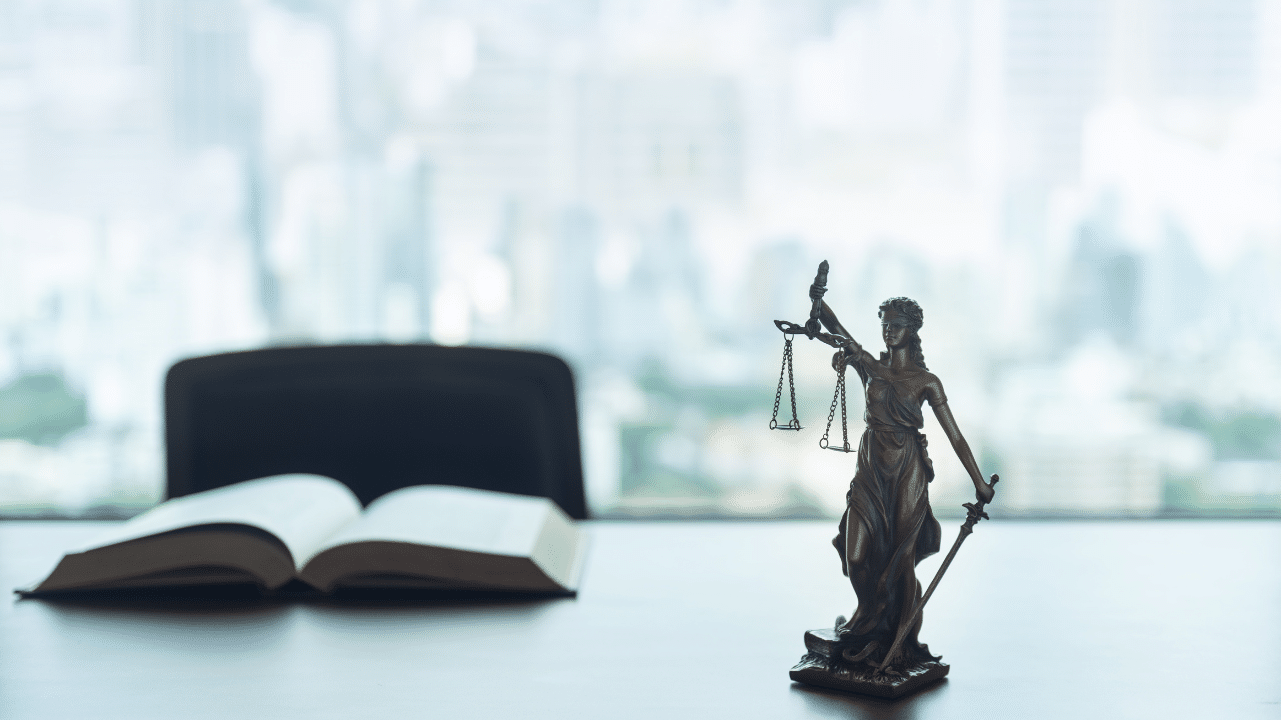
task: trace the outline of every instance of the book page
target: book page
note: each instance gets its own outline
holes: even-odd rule
[[[359,501],[345,485],[333,479],[317,475],[291,474],[257,479],[170,500],[102,534],[74,552],[80,552],[193,526],[225,523],[250,525],[271,533],[285,543],[297,567],[341,527],[359,517],[361,508]]]
[[[528,557],[533,552],[548,513],[555,509],[547,499],[449,486],[416,486],[395,491],[372,502],[361,519],[342,529],[316,549],[316,553],[342,544],[369,541],[391,541],[458,549],[489,554]]]

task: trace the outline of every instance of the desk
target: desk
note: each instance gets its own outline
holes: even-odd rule
[[[854,600],[829,543],[834,523],[589,523],[592,543],[584,584],[577,599],[470,603],[440,601],[383,605],[332,602],[186,603],[91,605],[8,599],[0,602],[0,718],[29,718],[428,717],[451,718],[1093,718],[1281,718],[1281,522],[1024,523],[992,521],[976,528],[927,608],[921,638],[953,668],[947,681],[897,704],[793,685],[786,674],[802,653],[802,633],[852,611]],[[100,523],[0,522],[0,582],[6,590],[39,578],[67,547],[102,529]],[[918,570],[927,579],[937,566],[937,555]],[[959,522],[945,522],[946,546]]]

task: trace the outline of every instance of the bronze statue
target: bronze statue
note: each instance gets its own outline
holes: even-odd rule
[[[831,361],[838,374],[837,396],[843,401],[845,367],[854,367],[864,387],[866,428],[858,444],[856,469],[834,544],[857,597],[857,607],[850,620],[840,616],[832,629],[806,632],[807,653],[790,673],[793,680],[887,697],[897,697],[945,676],[949,669],[918,640],[922,608],[976,521],[987,516],[982,507],[993,499],[997,475],[985,483],[971,451],[952,414],[940,380],[926,366],[918,333],[923,323],[923,311],[913,300],[897,296],[879,306],[885,350],[878,359],[856,342],[823,300],[828,264],[824,261],[810,290],[813,311],[804,326],[775,320],[786,336],[802,334],[838,348]],[[922,406],[927,402],[975,486],[978,504],[965,503],[969,515],[959,537],[926,593],[915,575],[915,565],[940,549],[941,529],[929,505],[928,484],[935,477],[923,428]],[[822,447],[849,451],[848,439],[844,448],[827,445],[825,432]],[[827,429],[835,412],[836,397]]]

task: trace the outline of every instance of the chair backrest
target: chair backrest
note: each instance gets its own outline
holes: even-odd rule
[[[448,484],[553,498],[572,518],[587,517],[573,376],[565,361],[548,354],[514,350],[422,345],[349,345],[273,348],[185,359],[172,366],[165,380],[165,403],[168,497],[176,497],[253,478],[284,473],[316,473],[343,481],[366,504],[391,490],[418,484]]]

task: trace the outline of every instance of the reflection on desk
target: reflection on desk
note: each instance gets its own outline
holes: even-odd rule
[[[913,697],[893,703],[793,685],[786,674],[802,653],[802,633],[852,611],[854,600],[829,543],[832,523],[588,523],[593,541],[578,599],[423,599],[392,602],[179,600],[89,602],[7,601],[0,605],[0,717],[8,719],[65,717],[130,718],[323,717],[666,718],[1281,717],[1281,522],[1018,523],[994,521],[970,538],[926,610],[921,638],[953,668],[948,680]],[[6,591],[40,578],[66,549],[102,529],[102,523],[2,522],[0,526],[0,581]],[[932,576],[937,555],[918,567],[920,577]]]

